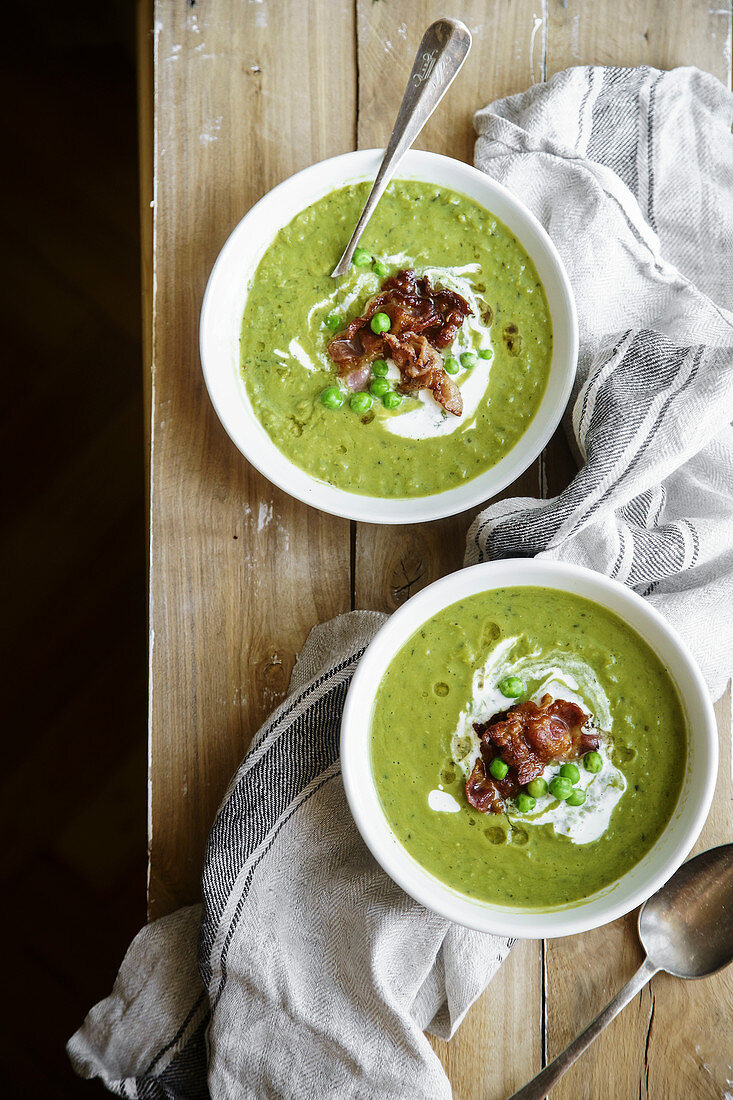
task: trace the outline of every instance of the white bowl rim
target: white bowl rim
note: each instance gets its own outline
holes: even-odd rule
[[[708,690],[697,663],[678,633],[650,603],[621,583],[585,567],[540,559],[521,558],[484,562],[446,575],[420,591],[395,612],[380,629],[361,658],[348,691],[342,719],[340,748],[343,780],[348,804],[361,836],[383,870],[416,901],[453,922],[481,931],[513,938],[552,938],[580,933],[611,922],[642,904],[670,878],[691,851],[707,818],[716,786],[719,752],[717,726]],[[365,814],[363,806],[364,776],[361,736],[365,733],[368,742],[376,688],[381,679],[373,671],[386,668],[396,653],[421,624],[441,610],[472,594],[501,587],[540,586],[573,592],[567,583],[575,581],[592,586],[595,595],[582,594],[618,616],[651,644],[641,629],[626,618],[625,611],[633,610],[663,635],[678,666],[674,669],[664,662],[680,696],[688,728],[688,765],[683,790],[689,774],[691,743],[698,734],[706,771],[700,792],[668,858],[636,888],[625,891],[612,901],[612,893],[643,866],[668,833],[683,800],[682,793],[665,830],[641,860],[610,885],[587,899],[566,906],[532,910],[481,902],[459,893],[430,874],[403,848],[388,826],[374,784],[368,743],[366,749],[369,759],[367,790],[374,793],[380,821],[392,838],[386,846],[379,837],[373,814]],[[698,710],[698,721],[693,732],[688,709],[693,700]],[[683,694],[677,681],[682,672],[690,689]],[[401,851],[407,860],[394,858]]]
[[[218,366],[215,353],[216,303],[227,268],[247,237],[248,228],[272,208],[279,209],[281,198],[295,189],[309,195],[297,208],[289,207],[289,213],[270,234],[268,244],[280,228],[319,197],[307,189],[308,180],[328,171],[333,182],[322,194],[351,182],[359,182],[375,173],[383,154],[383,149],[354,150],[314,163],[279,183],[256,202],[232,230],[217,257],[209,277],[202,302],[199,329],[200,355],[205,383],[217,416],[237,448],[260,473],[289,495],[324,512],[347,519],[382,524],[418,523],[445,518],[490,500],[524,473],[544,449],[560,422],[570,396],[576,370],[578,347],[578,323],[574,294],[562,260],[549,235],[533,213],[508,189],[472,165],[451,157],[413,148],[406,153],[393,177],[421,179],[420,168],[475,182],[485,191],[486,200],[472,199],[506,223],[514,216],[523,226],[508,225],[538,267],[546,262],[551,270],[541,275],[547,295],[559,298],[551,314],[553,325],[553,354],[548,385],[534,417],[513,448],[493,467],[459,486],[423,497],[374,497],[343,490],[317,479],[287,459],[265,432],[243,393],[242,408],[232,411],[230,401],[222,399],[218,378],[227,368]],[[242,312],[246,298],[247,283],[261,257],[261,250],[249,265],[242,289]],[[492,197],[510,210],[496,214],[491,208]],[[444,185],[461,193],[461,186],[454,178]],[[524,235],[536,237],[537,247],[528,248]],[[547,400],[551,381],[557,392],[553,401]],[[565,344],[567,349],[562,358],[555,352]],[[248,431],[243,431],[242,414],[246,417]]]

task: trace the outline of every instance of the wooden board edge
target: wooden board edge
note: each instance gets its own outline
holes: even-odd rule
[[[139,192],[143,398],[146,535],[146,587],[149,608],[150,574],[150,542],[152,535],[150,520],[151,491],[152,408],[154,289],[154,138],[155,126],[154,113],[155,91],[154,50],[154,0],[136,0],[135,19],[137,74],[138,156]],[[150,892],[150,849],[152,825],[151,804],[151,754],[150,703],[152,684],[149,677],[147,739],[148,751],[147,798],[147,834],[148,842],[146,902],[149,916]],[[148,646],[152,646],[148,611]]]

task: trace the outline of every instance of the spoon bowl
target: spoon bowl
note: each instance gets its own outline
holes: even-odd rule
[[[651,897],[641,909],[638,922],[639,936],[649,961],[655,968],[684,979],[695,979],[711,975],[733,961],[733,843],[708,850],[685,863],[661,890]]]

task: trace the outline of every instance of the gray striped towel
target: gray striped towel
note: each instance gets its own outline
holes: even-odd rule
[[[291,694],[260,731],[228,789],[210,835],[203,879],[203,906],[190,906],[141,930],[127,952],[111,995],[94,1008],[68,1046],[73,1066],[84,1077],[98,1076],[118,1095],[156,1100],[179,1098],[359,1098],[440,1100],[451,1096],[449,1083],[423,1031],[449,1038],[508,952],[511,942],[458,927],[413,903],[378,867],[358,835],[345,800],[338,758],[341,713],[348,685],[359,658],[386,616],[355,611],[312,630],[292,676]]]
[[[695,651],[714,695],[721,693],[731,670],[731,597],[733,568],[733,445],[729,425],[733,398],[733,320],[723,304],[731,289],[733,190],[730,95],[716,80],[693,69],[674,70],[574,69],[478,113],[476,163],[515,191],[536,212],[562,253],[578,298],[582,355],[569,423],[583,466],[569,489],[553,500],[508,500],[480,514],[468,535],[467,564],[488,557],[539,554],[589,565],[636,587],[672,619]],[[449,1038],[509,951],[510,942],[453,926],[408,899],[379,869],[360,840],[346,806],[338,763],[338,736],[343,701],[354,667],[384,617],[355,611],[313,630],[293,673],[290,696],[263,727],[227,791],[210,835],[202,886],[203,902],[148,925],[132,942],[110,996],[95,1007],[67,1045],[73,1066],[84,1077],[98,1077],[119,1096],[159,1098],[444,1098],[451,1088],[422,1030]]]
[[[582,467],[568,489],[550,500],[512,499],[491,506],[479,515],[469,533],[466,563],[511,556],[537,556],[584,565],[614,577],[647,597],[679,630],[699,662],[714,699],[722,695],[733,669],[733,330],[733,96],[715,78],[691,67],[671,70],[599,68],[571,68],[523,94],[494,104],[477,113],[476,165],[521,197],[547,229],[566,264],[577,302],[580,334],[579,366],[567,428]]]

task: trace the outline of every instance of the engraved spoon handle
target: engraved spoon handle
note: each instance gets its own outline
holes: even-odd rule
[[[659,969],[646,958],[641,967],[604,1009],[575,1040],[525,1086],[511,1096],[508,1100],[544,1100],[549,1090],[563,1075],[603,1030],[637,994]]]
[[[347,248],[331,275],[337,277],[346,274],[361,236],[399,161],[413,143],[463,65],[471,46],[471,35],[467,27],[458,20],[444,18],[432,23],[426,31],[420,44],[392,134],[373,186]]]

